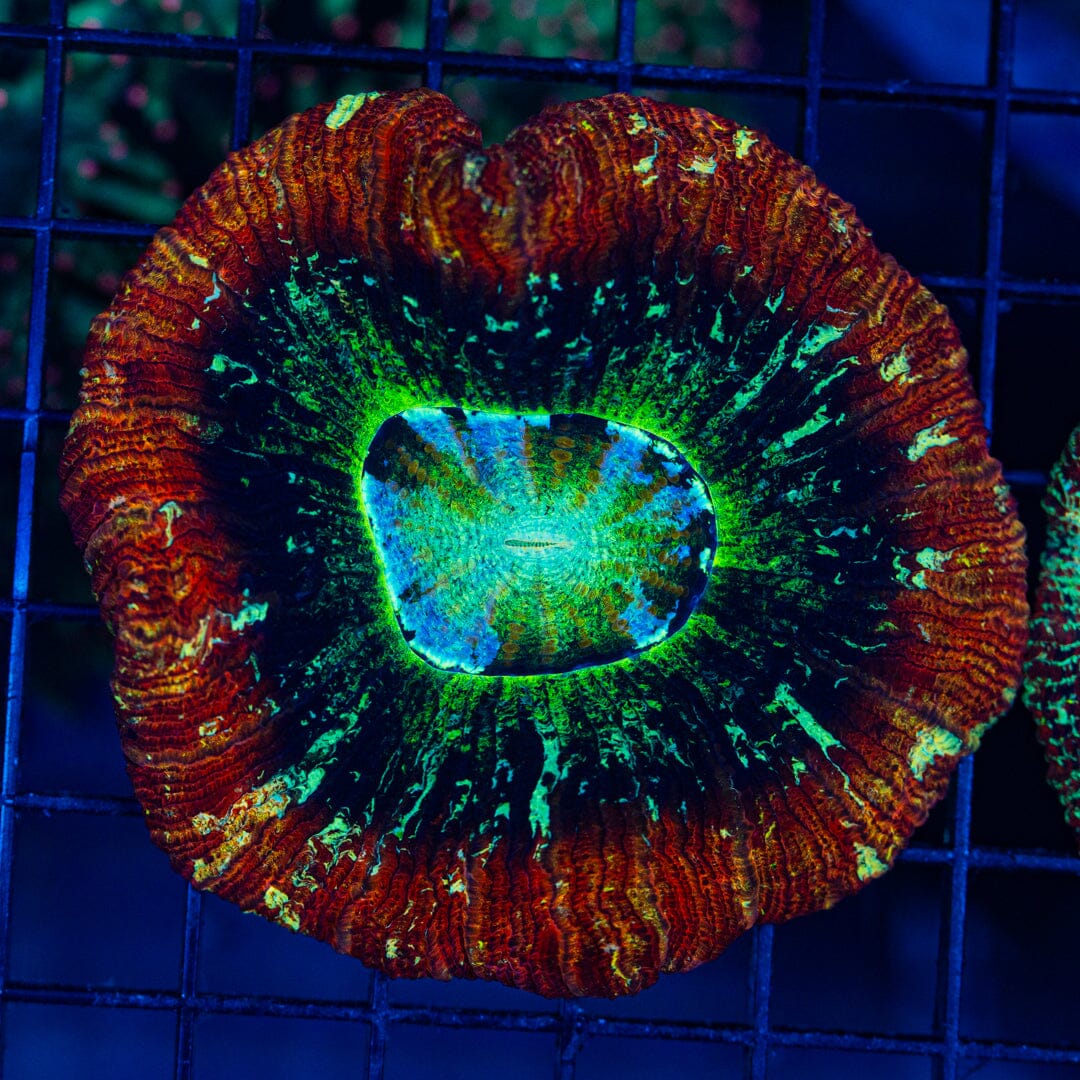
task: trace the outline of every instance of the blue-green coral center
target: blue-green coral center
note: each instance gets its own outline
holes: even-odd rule
[[[375,433],[364,463],[361,492],[383,566],[389,598],[405,641],[423,660],[443,670],[486,675],[537,675],[613,662],[658,644],[684,625],[704,591],[716,544],[715,519],[707,485],[673,444],[644,430],[585,414],[499,414],[448,408],[417,408],[390,416]]]

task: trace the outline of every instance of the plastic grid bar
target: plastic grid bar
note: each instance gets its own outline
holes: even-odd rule
[[[938,1018],[935,1038],[775,1029],[770,1022],[773,928],[765,925],[754,932],[749,992],[751,1022],[743,1026],[598,1019],[571,1001],[540,1014],[390,1004],[387,978],[376,973],[369,1001],[359,1006],[197,992],[196,977],[202,897],[188,886],[179,991],[144,993],[100,987],[86,989],[12,983],[9,979],[12,843],[16,810],[98,815],[139,816],[134,799],[16,792],[28,624],[33,619],[95,620],[96,611],[89,607],[30,601],[29,584],[35,471],[41,423],[62,423],[67,415],[42,408],[46,298],[54,237],[147,240],[154,230],[143,225],[53,216],[65,52],[75,50],[226,60],[236,65],[236,90],[232,108],[232,146],[244,145],[250,128],[253,66],[257,60],[303,60],[310,63],[360,63],[379,70],[420,73],[425,84],[438,88],[449,74],[590,82],[607,89],[633,90],[636,86],[798,91],[802,97],[801,157],[816,164],[821,100],[979,106],[988,112],[991,138],[982,274],[924,276],[928,285],[982,296],[981,350],[975,360],[989,428],[992,415],[999,304],[1010,299],[1078,300],[1080,284],[1002,278],[1002,246],[1008,115],[1026,111],[1080,115],[1080,93],[1018,89],[1011,86],[1015,0],[993,0],[991,74],[987,87],[888,83],[828,77],[822,70],[827,0],[809,0],[805,70],[797,75],[638,63],[634,59],[635,0],[619,0],[615,58],[608,60],[544,59],[446,51],[449,0],[430,0],[426,44],[421,50],[257,40],[257,0],[238,0],[238,26],[235,38],[199,38],[65,27],[66,0],[50,0],[47,26],[0,25],[0,45],[43,49],[45,66],[38,190],[32,217],[0,217],[0,235],[32,236],[34,252],[24,407],[0,409],[0,420],[22,423],[14,571],[9,597],[0,595],[0,614],[10,618],[11,634],[0,796],[0,1002],[108,1006],[171,1011],[178,1017],[174,1075],[179,1080],[191,1078],[195,1016],[208,1013],[314,1018],[366,1022],[372,1031],[366,1077],[381,1080],[391,1030],[407,1024],[549,1033],[556,1037],[555,1077],[572,1080],[577,1052],[590,1035],[728,1043],[745,1049],[746,1077],[765,1080],[770,1049],[798,1047],[926,1056],[941,1080],[954,1080],[962,1070],[993,1059],[1080,1066],[1080,1050],[963,1038],[959,1026],[968,877],[972,870],[1038,871],[1080,876],[1080,860],[1035,851],[979,849],[970,840],[973,762],[968,758],[959,766],[950,842],[942,847],[914,846],[901,854],[901,861],[945,866],[950,879],[948,914],[939,957]],[[1046,482],[1040,473],[1007,473],[1013,483],[1037,488]]]

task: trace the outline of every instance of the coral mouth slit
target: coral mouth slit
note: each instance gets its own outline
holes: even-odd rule
[[[565,539],[536,539],[509,537],[503,541],[504,546],[513,549],[521,549],[521,554],[534,554],[540,556],[549,553],[551,549],[568,549],[573,547],[573,541]]]
[[[444,670],[483,675],[536,675],[598,665],[626,658],[666,640],[685,624],[705,589],[716,542],[715,516],[706,484],[674,445],[647,431],[585,414],[505,415],[458,409],[415,408],[388,418],[375,433],[363,466],[361,495],[381,560],[388,597],[405,641],[425,661]]]

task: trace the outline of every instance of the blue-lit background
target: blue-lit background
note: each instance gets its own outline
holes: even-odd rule
[[[1047,472],[1080,414],[1080,3],[1072,0],[510,0],[304,0],[0,0],[0,656],[7,687],[0,808],[0,1071],[8,1080],[253,1077],[643,1079],[677,1077],[1059,1080],[1080,1076],[1080,861],[1048,787],[1029,718],[1019,706],[992,731],[893,872],[830,912],[745,936],[717,961],[628,1000],[555,1003],[496,985],[389,982],[329,949],[187,889],[149,842],[122,766],[106,685],[111,654],[57,500],[57,456],[78,387],[79,350],[87,325],[148,238],[223,156],[295,110],[349,91],[426,84],[445,87],[497,139],[547,101],[624,89],[702,105],[764,130],[858,208],[880,243],[948,303],[967,343],[994,444],[1018,496],[1036,560],[1042,544],[1041,494]]]

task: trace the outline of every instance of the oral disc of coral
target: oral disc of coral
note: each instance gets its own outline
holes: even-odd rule
[[[665,440],[630,426],[582,414],[502,414],[419,408],[397,414],[380,425],[363,464],[362,495],[383,568],[388,594],[405,641],[436,668],[463,673],[512,676],[559,672],[628,657],[662,641],[683,626],[703,592],[716,547],[715,517],[705,484],[679,451]]]

